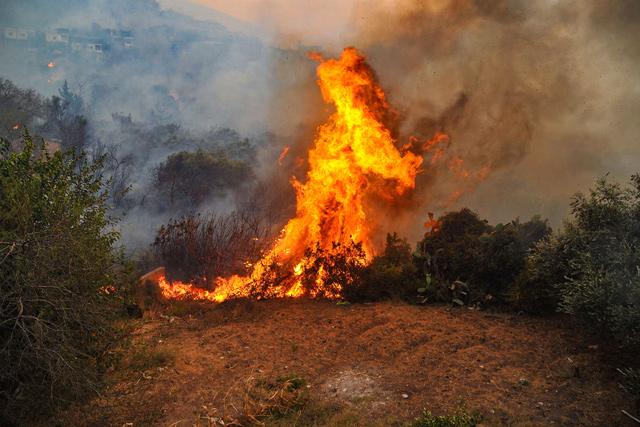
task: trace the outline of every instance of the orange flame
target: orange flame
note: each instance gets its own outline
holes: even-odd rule
[[[285,146],[279,156],[278,161],[278,162],[281,166],[290,149],[290,147],[289,146]]]
[[[337,110],[318,129],[314,144],[308,154],[309,170],[304,184],[292,177],[292,184],[296,193],[296,216],[286,224],[280,237],[247,277],[217,278],[213,291],[199,289],[190,284],[175,282],[171,284],[161,277],[160,286],[164,297],[202,299],[220,302],[228,298],[248,296],[252,284],[261,279],[265,273],[265,266],[273,264],[292,266],[292,280],[261,291],[261,297],[290,297],[324,295],[339,297],[339,293],[325,288],[324,273],[320,268],[314,281],[316,289],[304,289],[301,279],[304,266],[309,260],[305,258],[305,249],[315,246],[330,253],[334,250],[334,243],[346,245],[360,241],[368,262],[374,256],[374,247],[371,238],[370,220],[364,201],[368,194],[388,192],[385,183],[392,183],[392,194],[400,195],[414,188],[416,175],[423,160],[421,156],[408,152],[401,154],[383,120],[389,108],[383,91],[376,83],[373,72],[365,61],[365,57],[353,48],[346,48],[339,59],[324,59],[318,54],[310,54],[311,58],[319,62],[317,69],[318,83],[325,102],[333,104]]]

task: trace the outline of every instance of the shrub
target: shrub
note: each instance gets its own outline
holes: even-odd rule
[[[458,407],[453,414],[437,416],[432,414],[431,411],[425,410],[421,416],[412,423],[412,427],[474,427],[481,421],[481,417],[476,414],[470,414],[462,407]]]
[[[268,225],[258,212],[244,210],[225,215],[208,215],[192,214],[170,222],[160,228],[153,245],[159,259],[167,269],[171,279],[177,279],[198,283],[205,288],[211,285],[216,277],[246,273],[247,262],[252,262],[259,258],[264,246],[269,229]]]
[[[525,312],[538,314],[556,312],[560,299],[560,290],[556,284],[563,282],[572,274],[570,263],[576,254],[574,242],[575,235],[570,224],[566,225],[564,232],[551,234],[537,242],[533,245],[527,256],[524,269],[518,277],[510,295],[510,300],[516,308]]]
[[[118,311],[114,301],[118,256],[113,247],[117,235],[106,212],[102,178],[96,173],[102,165],[88,162],[82,155],[56,153],[50,157],[42,145],[39,156],[34,155],[34,145],[29,135],[25,133],[23,151],[11,152],[7,141],[3,141],[0,152],[0,424],[22,423],[84,395],[98,386],[101,361],[114,341],[114,330],[110,321]]]
[[[527,252],[532,246],[551,232],[547,222],[536,216],[527,222],[521,222],[517,219],[507,224],[490,225],[469,209],[465,208],[457,212],[449,213],[438,219],[439,227],[427,234],[418,245],[417,261],[426,281],[425,293],[428,299],[450,301],[454,298],[458,303],[486,301],[495,299],[501,302],[507,302],[513,286],[524,270]]]
[[[374,257],[372,261],[362,272],[361,280],[355,285],[345,290],[345,297],[352,302],[361,301],[372,301],[390,298],[397,298],[414,301],[418,293],[417,290],[422,284],[418,275],[418,270],[413,260],[411,248],[406,239],[402,239],[396,234],[387,234],[385,250],[382,255]]]
[[[302,284],[308,296],[324,298],[338,295],[344,290],[343,295],[347,294],[353,289],[357,289],[361,287],[363,272],[365,268],[365,254],[360,243],[351,242],[347,244],[342,244],[338,242],[334,242],[331,249],[324,249],[318,245],[305,251],[305,262],[302,273]],[[317,277],[321,277],[324,283],[323,289],[318,289],[316,283]]]
[[[223,150],[209,151],[199,150],[194,152],[183,151],[170,155],[165,162],[161,163],[156,170],[155,183],[157,191],[164,196],[170,205],[185,204],[192,206],[198,206],[210,197],[223,195],[226,190],[237,187],[246,182],[252,177],[252,171],[246,162],[229,158]]]
[[[529,270],[533,283],[538,283],[540,289],[557,290],[560,311],[574,315],[588,325],[620,343],[631,347],[640,345],[640,176],[636,175],[631,180],[631,185],[628,189],[607,181],[606,177],[599,180],[587,196],[577,193],[571,204],[572,220],[556,235],[534,248],[529,258]]]

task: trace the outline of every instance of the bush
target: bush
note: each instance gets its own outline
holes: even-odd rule
[[[567,224],[563,232],[549,235],[534,244],[528,254],[524,269],[517,279],[510,296],[510,300],[516,308],[525,312],[539,314],[556,312],[560,301],[560,291],[557,284],[566,280],[572,273],[570,264],[576,255],[576,249],[574,244],[575,234],[571,225]]]
[[[356,285],[345,289],[345,297],[351,302],[364,301],[373,301],[390,298],[398,298],[410,301],[415,300],[419,289],[422,284],[418,274],[418,270],[413,260],[411,248],[406,239],[402,239],[396,234],[387,234],[385,250],[382,255],[376,256],[368,266],[363,269],[361,278]]]
[[[422,273],[426,279],[426,296],[432,300],[450,301],[454,298],[458,303],[494,300],[504,303],[509,301],[512,288],[524,269],[527,252],[532,246],[550,233],[548,223],[535,216],[530,221],[522,223],[517,219],[507,224],[490,225],[469,209],[465,208],[457,212],[448,213],[438,220],[439,224],[435,231],[428,233],[418,245],[417,260]]]
[[[474,427],[481,421],[481,417],[476,414],[469,414],[463,407],[459,407],[452,415],[444,415],[438,416],[434,415],[429,411],[425,410],[421,416],[412,423],[412,427]]]
[[[113,246],[117,236],[106,213],[102,178],[96,173],[102,165],[88,162],[84,156],[59,152],[50,157],[42,145],[39,156],[34,155],[34,145],[26,132],[21,152],[10,152],[8,141],[3,141],[0,150],[0,276],[0,424],[23,423],[84,395],[97,387],[103,357],[114,342],[114,330],[110,321],[118,311],[115,303],[117,271],[113,268],[119,260]]]
[[[560,234],[558,238],[567,241],[569,258],[566,262],[568,272],[564,278],[555,277],[552,284],[560,289],[560,308],[563,312],[575,315],[586,324],[614,339],[621,344],[633,347],[640,346],[640,175],[634,175],[629,188],[607,182],[606,177],[599,180],[588,196],[577,194],[570,205],[573,219]],[[565,263],[559,263],[562,271]]]
[[[198,206],[211,196],[222,196],[227,189],[236,188],[250,179],[253,175],[250,167],[246,162],[229,158],[223,150],[209,151],[199,150],[194,152],[184,151],[170,155],[165,162],[161,163],[156,171],[155,182],[157,191],[162,194],[170,205],[183,204],[190,206]]]
[[[347,244],[342,244],[338,242],[334,242],[331,249],[323,249],[318,243],[314,248],[310,248],[305,251],[305,261],[302,272],[302,285],[307,296],[323,298],[330,298],[340,295],[347,296],[351,290],[360,288],[365,267],[365,254],[360,243],[351,242]],[[317,278],[322,278],[323,286],[320,290],[316,283]]]
[[[269,226],[259,213],[246,209],[222,216],[193,214],[170,222],[160,228],[153,245],[160,262],[167,268],[170,278],[199,283],[201,287],[210,288],[215,278],[235,274],[247,274],[247,263],[253,262],[259,258],[264,247],[269,230]]]

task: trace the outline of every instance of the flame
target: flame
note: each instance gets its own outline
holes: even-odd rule
[[[48,61],[47,67],[51,69],[56,67],[56,65],[57,65],[55,61],[50,61],[49,63]]]
[[[310,282],[316,287],[309,289],[301,284],[304,268],[310,261],[305,254],[306,249],[316,247],[329,253],[335,250],[336,244],[345,245],[360,241],[367,263],[374,255],[370,215],[365,205],[367,195],[391,193],[389,197],[399,196],[415,187],[415,179],[423,160],[421,156],[408,151],[403,154],[398,150],[389,130],[383,122],[389,108],[383,91],[376,83],[373,72],[365,61],[365,57],[354,48],[346,48],[338,59],[324,59],[320,54],[310,54],[310,58],[319,62],[317,69],[318,82],[324,101],[335,106],[335,112],[318,128],[314,143],[308,154],[309,169],[304,184],[294,177],[291,181],[296,193],[296,216],[288,221],[274,245],[254,267],[250,275],[216,279],[214,289],[210,291],[197,288],[193,285],[177,282],[170,283],[163,277],[158,281],[163,295],[168,298],[191,298],[221,302],[228,298],[255,295],[253,284],[265,276],[269,265],[291,266],[290,280],[258,290],[260,298],[326,295],[335,298],[340,297],[340,290],[329,289],[324,282],[327,273],[320,267]],[[286,156],[286,148],[281,157]]]
[[[279,156],[278,161],[279,165],[283,165],[282,164],[290,149],[290,147],[289,146],[285,146]]]

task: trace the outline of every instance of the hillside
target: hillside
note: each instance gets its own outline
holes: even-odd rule
[[[134,339],[124,351],[124,358],[109,376],[110,385],[102,398],[68,412],[65,421],[73,425],[215,425],[216,416],[237,417],[246,407],[251,388],[282,378],[301,378],[304,401],[283,418],[267,417],[266,425],[405,425],[427,408],[436,414],[451,413],[460,404],[481,414],[486,425],[626,425],[621,411],[626,403],[617,384],[616,369],[601,360],[601,348],[578,335],[562,318],[546,319],[435,306],[422,307],[396,303],[384,303],[341,306],[328,302],[296,301],[239,302],[191,307],[177,302],[165,314],[148,312],[135,328]]]

